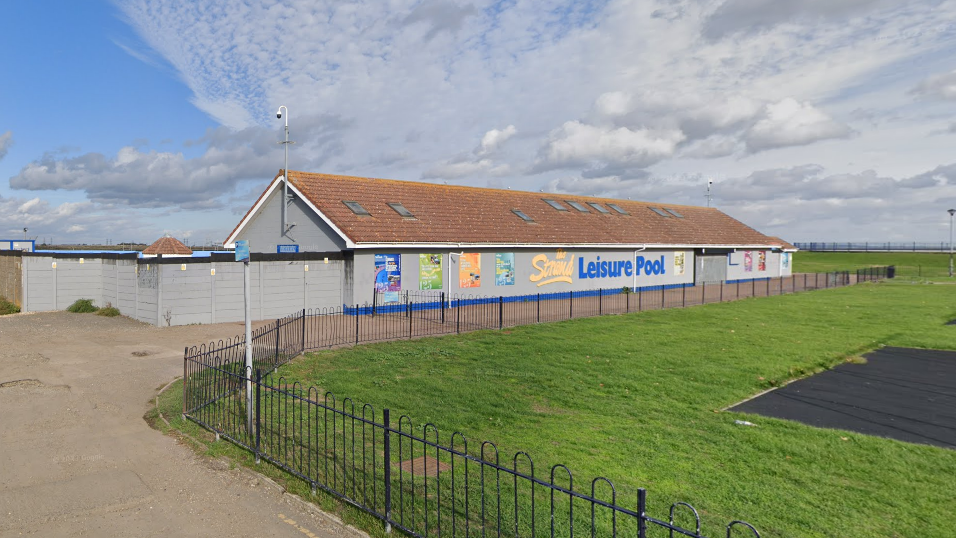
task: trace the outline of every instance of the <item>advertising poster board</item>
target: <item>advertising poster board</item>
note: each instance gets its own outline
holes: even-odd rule
[[[514,262],[514,253],[496,253],[496,258],[495,281],[496,286],[507,286],[514,285],[515,281]]]
[[[674,275],[683,275],[685,272],[685,252],[675,252],[674,257]]]
[[[785,269],[789,268],[790,262],[790,254],[789,252],[785,252],[781,254],[781,264],[783,269]]]
[[[753,260],[752,251],[744,251],[744,272],[753,272]]]
[[[420,290],[441,290],[443,281],[442,268],[442,254],[419,254],[419,282]]]
[[[464,253],[460,256],[459,267],[459,288],[475,288],[480,287],[480,253]]]
[[[758,251],[758,264],[757,271],[766,271],[766,251]]]
[[[375,291],[386,294],[384,298],[385,302],[394,302],[398,300],[398,294],[401,290],[401,259],[400,254],[375,254]]]

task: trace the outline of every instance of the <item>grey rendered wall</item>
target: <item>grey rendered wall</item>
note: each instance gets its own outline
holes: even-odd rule
[[[300,252],[321,252],[340,251],[345,248],[345,242],[300,199],[296,198],[288,208],[287,223],[296,225],[285,236],[281,236],[281,189],[277,189],[248,224],[237,239],[249,240],[250,252],[276,253],[277,244],[297,244]]]
[[[138,295],[136,287],[137,281],[137,264],[136,260],[116,260],[115,271],[116,269],[116,301],[112,304],[119,309],[121,313],[135,317],[131,315],[136,309],[137,297]]]
[[[49,257],[24,257],[24,298],[23,311],[47,311],[56,310],[56,282],[53,265],[55,260]]]
[[[697,255],[696,260],[695,283],[715,283],[727,280],[728,259],[726,254],[722,254],[712,255],[705,254],[701,255]]]
[[[212,289],[210,283],[210,267],[206,264],[158,264],[161,286],[161,302],[158,310],[161,323],[167,323],[171,325],[178,325],[212,323],[212,311],[211,307]]]
[[[694,282],[694,251],[658,250],[654,251],[566,249],[563,260],[557,260],[557,250],[476,249],[468,251],[480,253],[480,287],[462,288],[459,284],[459,256],[442,251],[443,290],[453,295],[504,296],[588,290],[685,284]],[[588,278],[581,273],[582,265],[586,272],[589,263],[598,262],[598,258],[603,262],[632,262],[632,274],[638,258],[661,263],[662,274],[647,274],[643,272],[626,276]],[[373,297],[375,272],[374,252],[356,252],[354,261],[355,303],[371,302]],[[401,287],[403,291],[419,291],[419,254],[438,253],[438,251],[406,251],[378,251],[378,253],[401,253]],[[514,254],[514,285],[497,286],[495,281],[496,253],[509,252]],[[559,281],[544,284],[548,277],[533,281],[547,261],[558,261],[571,264],[569,282]],[[675,260],[681,252],[684,256],[683,273],[678,269]]]

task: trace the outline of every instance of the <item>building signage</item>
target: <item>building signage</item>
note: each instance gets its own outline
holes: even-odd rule
[[[384,293],[393,292],[397,294],[401,289],[401,259],[400,254],[375,254],[375,291]]]
[[[480,265],[480,253],[464,253],[460,256],[459,267],[459,288],[467,288],[480,287],[481,270]]]
[[[277,253],[299,253],[299,245],[295,244],[288,244],[286,245],[277,245]]]
[[[568,256],[566,252],[559,249],[553,260],[544,254],[539,254],[532,259],[532,266],[537,272],[530,276],[530,281],[536,283],[539,287],[548,284],[558,282],[572,283],[575,277],[582,280],[638,276],[642,275],[666,275],[665,254],[652,258],[638,255],[635,260],[602,260],[600,255],[593,260],[589,260],[585,257]],[[683,263],[681,263],[679,274],[683,272]]]
[[[515,281],[514,264],[514,253],[496,253],[496,269],[495,282],[496,286],[505,286],[514,285]]]
[[[443,286],[442,263],[442,254],[437,253],[433,254],[419,254],[419,282],[420,290],[440,290]]]

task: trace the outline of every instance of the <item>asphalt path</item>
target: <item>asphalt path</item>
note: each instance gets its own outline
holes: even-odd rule
[[[844,363],[832,369],[792,383],[735,406],[729,410],[798,421],[816,427],[841,429],[910,442],[956,449],[956,352],[886,347],[866,355],[866,364]]]

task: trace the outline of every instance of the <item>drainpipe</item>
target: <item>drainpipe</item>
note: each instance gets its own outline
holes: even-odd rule
[[[637,287],[637,277],[636,258],[637,254],[646,250],[646,244],[639,249],[634,251],[632,261],[635,262],[635,268],[633,276],[632,293]]]

